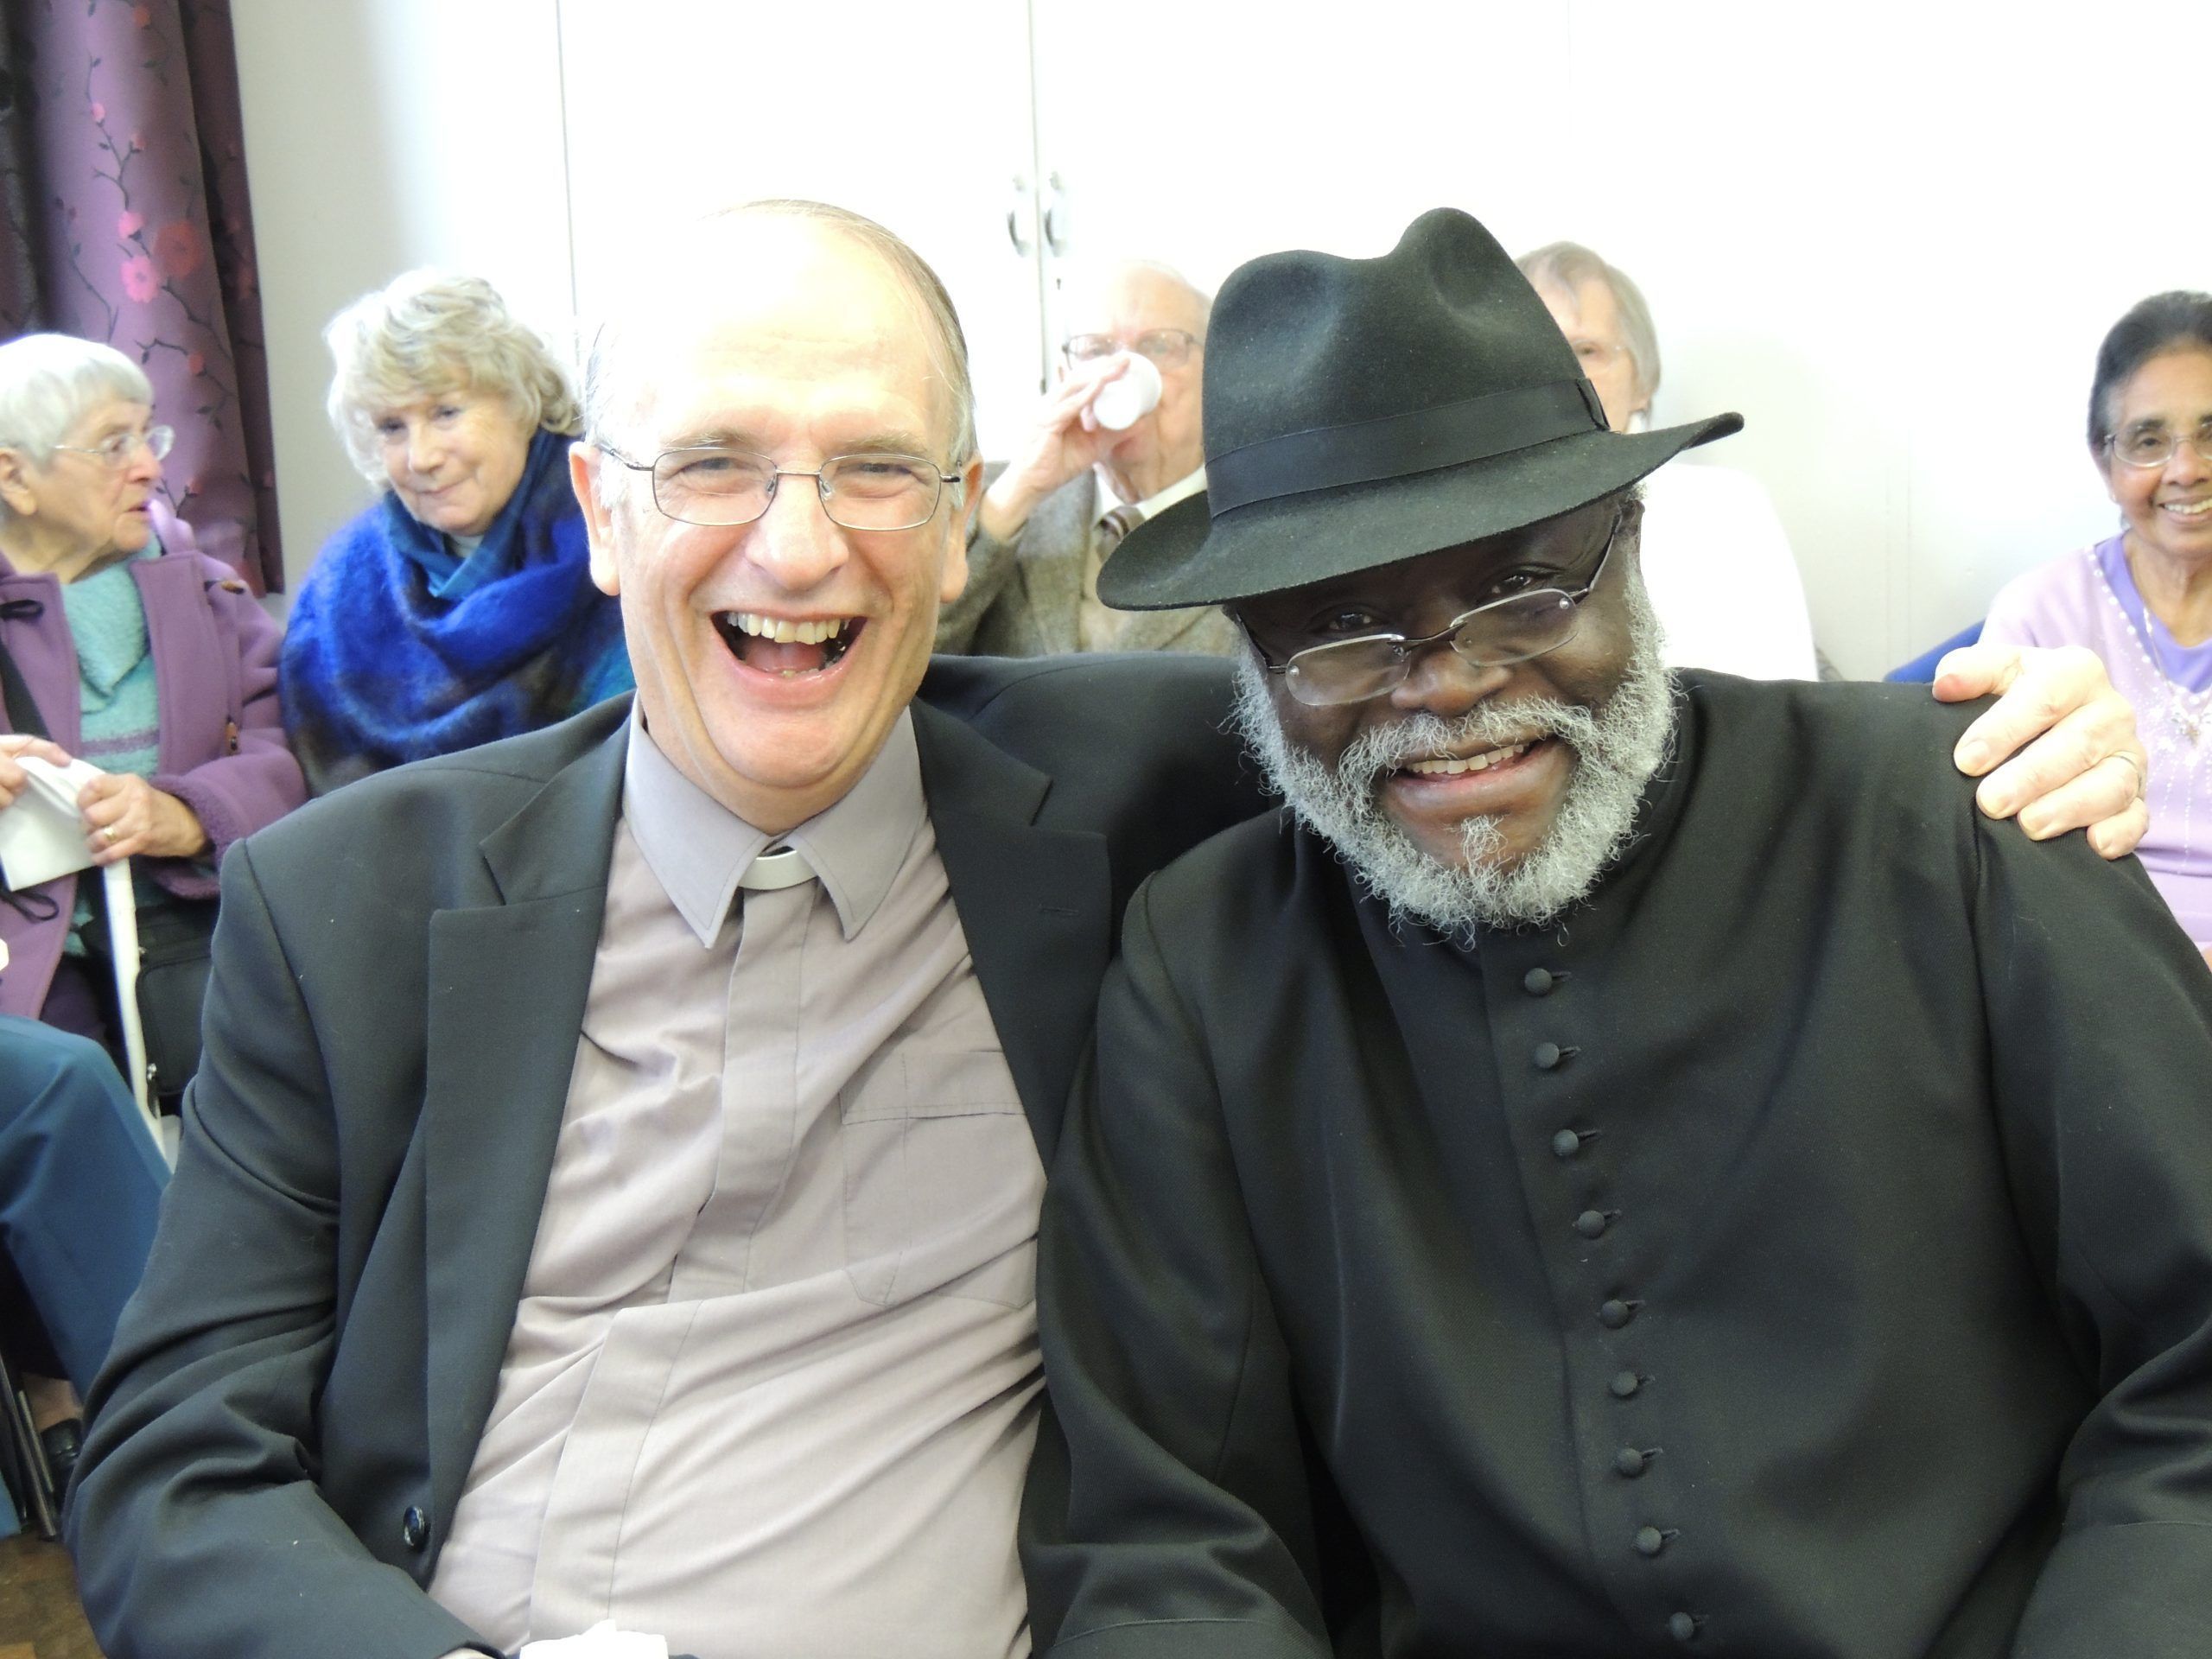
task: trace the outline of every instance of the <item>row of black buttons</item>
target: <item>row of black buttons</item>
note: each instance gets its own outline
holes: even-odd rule
[[[1560,1128],[1551,1136],[1550,1147],[1554,1158],[1562,1162],[1576,1159],[1601,1131],[1587,1126]],[[1623,1446],[1613,1454],[1612,1469],[1623,1479],[1641,1478],[1662,1448]],[[1580,1211],[1572,1224],[1579,1236],[1592,1242],[1605,1236],[1622,1212],[1592,1206]],[[1632,1321],[1642,1305],[1641,1300],[1616,1296],[1601,1303],[1596,1314],[1599,1323],[1611,1332],[1623,1330]],[[1678,1535],[1677,1529],[1647,1524],[1637,1530],[1632,1541],[1637,1553],[1647,1559],[1657,1558]],[[1548,1040],[1535,1045],[1531,1058],[1537,1071],[1554,1073],[1580,1051]],[[1535,997],[1548,996],[1569,976],[1536,966],[1529,969],[1521,980],[1525,993]],[[1649,1380],[1632,1370],[1622,1370],[1611,1379],[1607,1389],[1615,1400],[1625,1402],[1639,1395]],[[1669,1636],[1685,1644],[1697,1638],[1704,1620],[1688,1612],[1678,1611],[1669,1617]]]

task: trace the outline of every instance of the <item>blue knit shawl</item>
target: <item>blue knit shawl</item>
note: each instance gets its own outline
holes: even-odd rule
[[[293,748],[315,794],[388,766],[467,747],[550,724],[633,685],[617,602],[591,583],[586,531],[569,483],[566,436],[542,430],[534,437],[522,479],[469,562],[496,572],[454,601],[432,595],[430,569],[451,564],[440,532],[416,521],[391,493],[334,536],[309,574],[290,613],[283,658],[283,708]]]

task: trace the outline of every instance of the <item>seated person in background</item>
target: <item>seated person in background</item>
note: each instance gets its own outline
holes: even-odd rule
[[[279,716],[276,628],[235,571],[186,547],[167,549],[155,531],[161,459],[171,443],[170,428],[152,424],[151,388],[139,366],[108,346],[49,334],[0,345],[0,645],[19,671],[35,709],[1,710],[0,810],[10,808],[27,782],[13,757],[29,752],[60,765],[79,755],[105,770],[79,798],[89,847],[99,866],[132,857],[139,913],[195,906],[213,911],[218,864],[230,846],[298,806],[306,793]],[[86,949],[105,946],[88,899],[98,881],[67,874],[5,899],[0,929],[12,961],[0,978],[0,1013],[39,1018],[120,1051],[110,1013],[111,970],[87,963]],[[16,714],[36,715],[42,734],[26,736]]]
[[[168,1171],[150,1132],[107,1052],[86,1039],[16,1015],[0,1014],[0,1323],[11,1357],[23,1371],[31,1408],[57,1488],[66,1483],[80,1445],[78,1402],[105,1356],[119,1314],[143,1271]]]
[[[962,583],[963,502],[979,486],[963,343],[943,284],[882,226],[817,203],[759,203],[653,242],[654,278],[600,334],[588,373],[588,437],[573,454],[601,582],[620,595],[639,692],[542,733],[364,781],[280,825],[233,860],[207,1012],[207,1054],[152,1261],[100,1382],[68,1531],[89,1615],[113,1659],[287,1659],[328,1650],[336,1611],[350,1651],[421,1658],[572,1635],[611,1615],[702,1659],[974,1659],[1027,1650],[1014,1522],[1040,1403],[1033,1276],[1038,1205],[1122,902],[1147,872],[1259,805],[1225,732],[1227,664],[1179,656],[927,661],[938,609]],[[2114,703],[2051,678],[2027,702]],[[340,860],[376,874],[333,895]]]
[[[1248,264],[1224,286],[1209,361],[1209,476],[1236,475],[1252,505],[1210,519],[1199,498],[1132,534],[1101,580],[1116,604],[1224,603],[1249,632],[1240,721],[1296,822],[1263,817],[1214,838],[1138,891],[1102,996],[1094,1084],[1072,1096],[1044,1212],[1037,1302],[1057,1437],[1041,1433],[1024,1531],[1038,1650],[1082,1658],[1351,1654],[1639,1658],[1669,1652],[1861,1659],[2176,1659],[2212,1652],[2212,979],[2135,863],[2107,864],[2078,836],[2043,847],[1985,817],[1940,753],[1966,718],[1902,687],[1769,683],[1664,669],[1637,559],[1639,477],[1738,419],[1621,436],[1579,408],[1576,358],[1480,226],[1444,210],[1377,261],[1285,253]],[[1410,440],[1391,477],[1330,447],[1386,419]],[[1470,435],[1452,417],[1478,397],[1510,429]]]
[[[2120,534],[2029,571],[1998,593],[1981,635],[1985,642],[2088,645],[2102,658],[2111,677],[2141,712],[2150,757],[2150,825],[2139,855],[2184,929],[2212,960],[2212,293],[2171,291],[2139,302],[2108,332],[2098,353],[2088,403],[2088,436],[2092,460],[2124,521]]]
[[[131,858],[141,928],[211,925],[219,861],[231,845],[300,804],[305,790],[280,723],[276,690],[277,630],[235,571],[199,553],[156,497],[171,429],[152,423],[152,388],[140,366],[107,345],[43,334],[0,345],[0,643],[31,706],[0,702],[0,812],[11,809],[28,781],[16,758],[29,753],[59,766],[78,755],[103,769],[77,798],[96,866]],[[74,1459],[75,1401],[67,1382],[86,1386],[144,1256],[157,1189],[138,1162],[154,1148],[123,1084],[105,931],[91,902],[99,881],[71,874],[0,898],[0,1242],[32,1294],[0,1294],[0,1322],[25,1334],[35,1414],[62,1473]],[[98,1061],[67,1040],[40,1041],[34,1020],[94,1042],[116,1058]],[[117,1099],[130,1120],[125,1130],[109,1122]]]
[[[1703,667],[1757,678],[1821,678],[1802,579],[1768,493],[1750,474],[1723,467],[1675,462],[1645,479],[1642,565],[1649,595],[1664,632],[1664,660],[1669,667]],[[1630,277],[1580,244],[1559,241],[1524,255],[1517,262],[1573,346],[1586,375],[1599,391],[1611,429],[1623,433],[1643,429],[1661,378],[1658,346],[1646,302]]]
[[[616,603],[591,584],[584,526],[568,481],[567,451],[579,419],[569,378],[540,339],[510,314],[492,286],[474,277],[418,270],[348,306],[325,331],[336,366],[327,407],[351,457],[381,499],[333,537],[306,577],[290,615],[283,656],[284,710],[312,790],[319,794],[378,770],[537,728],[632,687]]]
[[[1127,260],[1078,275],[1066,294],[1069,329],[1056,388],[1045,400],[1022,450],[989,480],[970,524],[967,589],[941,613],[936,640],[938,650],[1014,657],[1082,651],[1173,651],[1222,654],[1235,647],[1236,632],[1212,607],[1132,616],[1104,607],[1096,600],[1096,572],[1128,527],[1204,487],[1200,378],[1210,301],[1179,274],[1160,264]],[[1097,423],[1092,407],[1103,388],[1131,372],[1132,356],[1147,358],[1162,383],[1158,405],[1119,430]]]

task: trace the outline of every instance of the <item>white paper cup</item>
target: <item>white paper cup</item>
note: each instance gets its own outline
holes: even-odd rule
[[[1128,353],[1128,366],[1119,377],[1104,384],[1089,406],[1098,427],[1113,430],[1124,430],[1155,408],[1162,396],[1163,385],[1159,370],[1150,359],[1139,353]]]

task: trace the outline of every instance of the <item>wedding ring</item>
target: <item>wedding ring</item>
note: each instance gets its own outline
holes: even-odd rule
[[[2133,800],[2143,800],[2147,798],[2147,776],[2142,765],[2132,755],[2123,751],[2117,751],[2109,758],[2120,760],[2129,766],[2134,772],[2138,781]]]
[[[111,845],[117,840],[117,828],[113,825],[104,826],[100,832],[101,838],[104,844]]]

